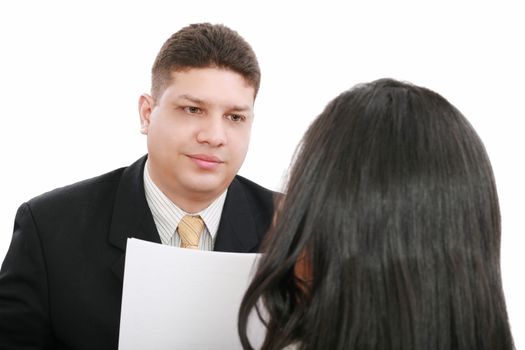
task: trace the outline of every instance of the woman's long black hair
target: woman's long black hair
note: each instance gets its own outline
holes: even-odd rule
[[[354,87],[335,98],[307,130],[294,160],[284,199],[264,246],[264,253],[255,276],[244,297],[239,314],[239,332],[244,349],[252,349],[246,332],[249,315],[262,305],[268,329],[262,349],[281,349],[294,342],[299,349],[481,350],[514,349],[506,311],[500,273],[500,218],[497,194],[490,162],[480,138],[462,114],[444,98],[428,89],[390,79],[384,79]],[[305,284],[298,280],[294,270],[297,260],[306,254],[313,280]]]

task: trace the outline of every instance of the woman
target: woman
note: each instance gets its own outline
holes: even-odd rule
[[[306,132],[293,165],[285,197],[268,238],[257,272],[245,295],[239,314],[239,331],[244,349],[252,349],[246,331],[248,315],[256,309],[265,320],[268,330],[262,349],[282,349],[291,346],[298,349],[467,349],[514,349],[506,312],[500,273],[500,218],[497,194],[490,163],[481,140],[463,115],[440,95],[427,89],[388,78],[357,86],[334,99]]]

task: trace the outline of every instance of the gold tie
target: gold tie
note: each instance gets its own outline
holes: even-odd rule
[[[194,216],[186,215],[180,221],[177,229],[181,240],[181,247],[183,248],[198,249],[201,232],[203,231],[204,226],[204,222],[200,216]]]

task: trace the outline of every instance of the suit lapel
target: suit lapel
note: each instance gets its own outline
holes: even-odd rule
[[[124,170],[119,183],[115,199],[113,213],[108,240],[114,246],[120,250],[121,254],[111,269],[121,281],[123,280],[124,262],[127,239],[131,237],[153,242],[160,243],[160,238],[154,223],[152,215],[145,198],[143,179],[143,172],[146,159],[146,155]]]
[[[222,213],[214,248],[215,251],[242,252],[253,252],[259,244],[260,239],[257,233],[257,227],[254,218],[254,214],[250,211],[251,204],[248,200],[244,189],[239,181],[235,178],[229,187]]]

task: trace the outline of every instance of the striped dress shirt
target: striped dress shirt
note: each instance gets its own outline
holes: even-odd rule
[[[213,250],[216,236],[227,192],[225,191],[205,209],[196,213],[187,213],[176,205],[156,186],[149,175],[148,166],[147,161],[144,168],[144,182],[145,194],[148,205],[152,213],[153,218],[162,243],[163,244],[180,247],[180,237],[176,231],[179,223],[183,216],[188,215],[200,215],[204,222],[204,227],[200,237],[199,246],[199,250]]]

